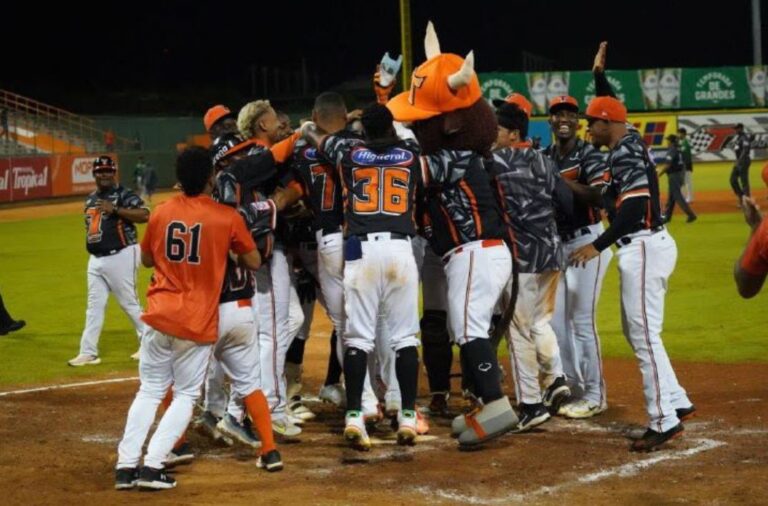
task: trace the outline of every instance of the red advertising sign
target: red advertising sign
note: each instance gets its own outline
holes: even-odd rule
[[[50,197],[52,192],[52,179],[50,171],[48,157],[25,157],[5,159],[0,167],[0,200],[9,201],[19,201]]]

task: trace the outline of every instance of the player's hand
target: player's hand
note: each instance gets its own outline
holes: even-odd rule
[[[606,61],[607,43],[606,41],[602,41],[599,46],[599,48],[595,56],[593,66],[593,72],[605,72]]]
[[[315,280],[307,270],[302,268],[296,272],[296,287],[297,293],[302,304],[314,302],[316,299],[316,295],[317,284]]]
[[[572,252],[569,259],[570,264],[576,266],[585,266],[592,259],[598,256],[600,253],[594,246],[592,243],[590,243]]]
[[[347,113],[347,121],[348,123],[353,121],[358,120],[362,117],[362,113],[363,113],[362,109],[355,109]]]
[[[743,196],[742,199],[742,208],[746,222],[754,232],[763,220],[763,215],[758,205],[751,197]]]
[[[116,209],[115,205],[110,201],[98,199],[96,203],[100,211],[106,214],[110,215],[114,213]]]

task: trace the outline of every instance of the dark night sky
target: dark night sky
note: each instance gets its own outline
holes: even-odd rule
[[[399,54],[399,13],[397,0],[301,2],[206,2],[203,6],[177,0],[135,1],[78,7],[72,2],[46,7],[42,17],[38,3],[18,2],[4,8],[3,38],[5,42],[0,87],[67,105],[68,95],[107,94],[127,90],[169,93],[179,90],[229,88],[248,94],[250,64],[296,69],[304,56],[310,71],[319,72],[324,88],[369,73],[385,50]],[[462,54],[475,49],[477,71],[520,70],[520,50],[525,50],[553,60],[558,69],[588,69],[599,40],[609,40],[608,68],[741,65],[752,63],[750,0],[731,0],[728,4],[693,1],[560,1],[550,0],[491,2],[475,1],[476,12],[467,12],[467,3],[412,0],[414,61],[423,62],[423,33],[428,18],[435,22],[443,51]],[[768,59],[768,0],[763,0],[763,53]]]

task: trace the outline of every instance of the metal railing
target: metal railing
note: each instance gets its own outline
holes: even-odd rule
[[[69,153],[78,148],[87,151],[99,151],[105,149],[105,130],[98,128],[93,120],[73,113],[9,91],[0,89],[0,111],[5,110],[9,129],[18,132],[20,127],[32,133],[32,145],[22,144],[37,151],[56,152],[65,152]],[[116,136],[113,151],[131,150],[134,146],[134,140]],[[3,131],[4,140],[8,139],[8,135]]]

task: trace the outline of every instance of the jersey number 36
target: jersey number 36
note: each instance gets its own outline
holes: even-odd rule
[[[377,214],[400,215],[408,212],[408,202],[410,171],[405,169],[393,167],[361,167],[353,169],[352,174],[354,189],[353,211],[358,214]]]

